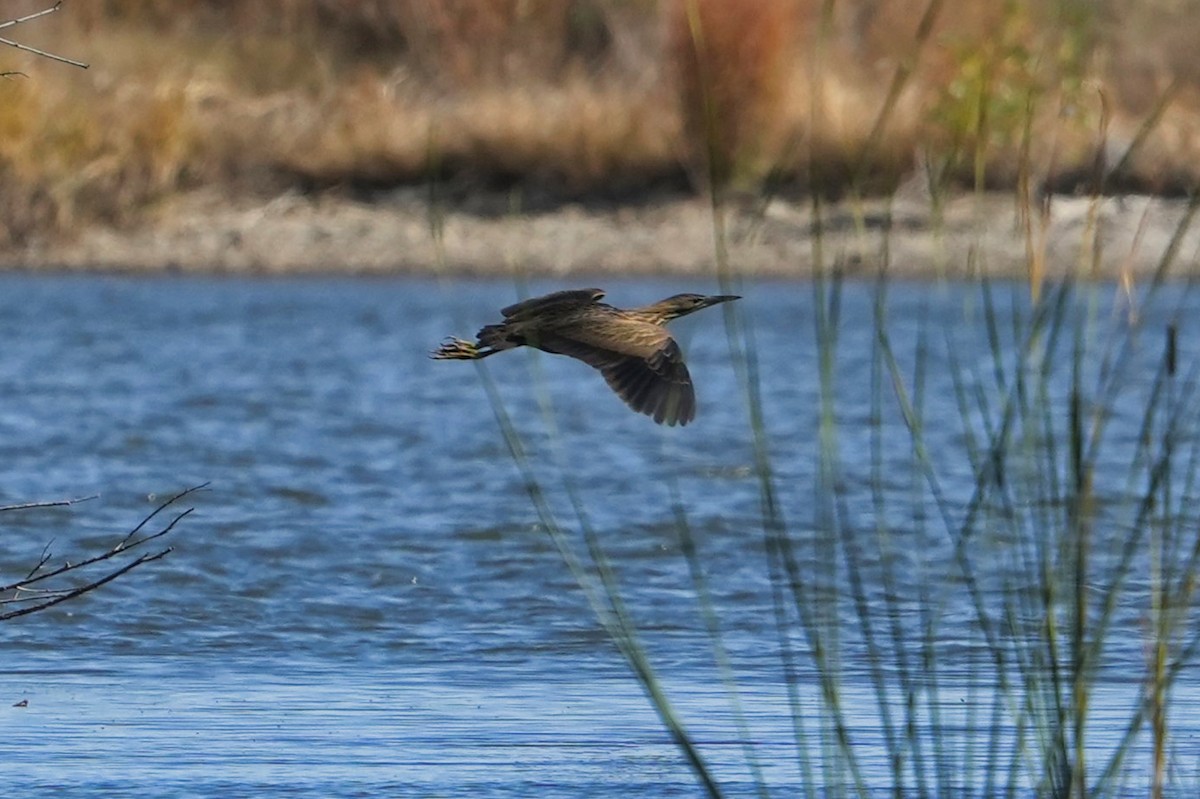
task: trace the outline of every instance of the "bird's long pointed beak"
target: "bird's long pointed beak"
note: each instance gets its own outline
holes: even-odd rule
[[[704,308],[714,305],[730,301],[741,299],[741,295],[713,295],[705,298]]]

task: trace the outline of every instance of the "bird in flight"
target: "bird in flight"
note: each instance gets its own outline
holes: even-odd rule
[[[694,388],[680,348],[664,327],[667,322],[719,303],[741,298],[733,295],[678,294],[644,307],[621,309],[600,302],[606,292],[593,288],[559,291],[502,308],[503,322],[482,327],[475,342],[450,337],[430,355],[434,359],[475,360],[521,346],[530,346],[546,352],[574,357],[599,370],[608,384],[629,407],[663,425],[685,425],[695,417]]]

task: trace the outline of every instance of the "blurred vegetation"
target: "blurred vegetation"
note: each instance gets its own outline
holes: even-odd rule
[[[214,184],[232,193],[344,187],[357,190],[424,181],[436,173],[461,191],[518,189],[553,202],[573,198],[629,199],[657,190],[756,189],[767,181],[787,192],[889,192],[911,171],[918,151],[947,185],[1007,187],[1022,178],[1068,192],[1092,180],[1097,164],[1121,168],[1105,185],[1124,190],[1183,192],[1197,180],[1200,127],[1200,67],[1191,52],[1200,35],[1200,16],[1187,0],[965,0],[952,4],[934,0],[436,0],[68,0],[59,13],[7,30],[11,38],[91,63],[87,72],[8,49],[0,54],[0,69],[26,73],[0,83],[0,244],[21,244],[32,235],[90,221],[122,224],[177,191]],[[36,0],[9,0],[0,15],[10,18],[50,5]],[[1122,157],[1136,139],[1137,157]]]

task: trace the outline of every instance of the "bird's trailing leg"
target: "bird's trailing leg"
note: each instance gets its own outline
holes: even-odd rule
[[[475,360],[484,358],[499,351],[493,348],[480,348],[476,343],[455,337],[449,337],[435,350],[429,356],[434,359],[465,360]]]

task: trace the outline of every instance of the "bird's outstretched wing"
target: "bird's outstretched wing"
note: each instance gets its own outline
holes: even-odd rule
[[[629,407],[636,411],[653,417],[656,424],[685,425],[695,418],[695,399],[694,388],[679,346],[660,326],[645,325],[645,341],[627,340],[618,347],[589,335],[587,340],[557,334],[541,337],[540,346],[544,350],[574,357],[598,369],[608,384]]]
[[[506,321],[515,321],[554,312],[561,312],[598,302],[606,294],[603,290],[595,288],[560,291],[522,301],[503,308],[501,312]]]
[[[626,356],[608,366],[600,369],[610,387],[634,410],[653,417],[656,423],[672,425],[686,425],[695,418],[695,394],[689,373],[678,346],[673,339],[669,339],[668,344],[649,358]]]

